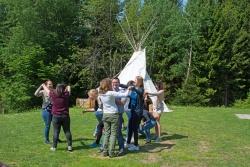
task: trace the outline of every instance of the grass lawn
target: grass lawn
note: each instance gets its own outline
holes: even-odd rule
[[[110,167],[125,166],[133,167],[140,166],[148,166],[152,167],[161,166],[171,167],[180,166],[191,167],[195,166],[202,167],[221,166],[227,167],[250,166],[250,120],[242,120],[237,118],[234,114],[250,114],[250,109],[222,108],[171,107],[175,112],[163,114],[161,122],[162,128],[162,142],[144,145],[144,139],[139,140],[141,148],[140,152],[128,153],[124,156],[111,159],[101,157],[97,148],[90,148],[88,145],[92,143],[94,139],[92,135],[96,122],[93,113],[82,114],[80,109],[74,108],[70,109],[71,117],[71,129],[73,137],[73,144],[74,152],[69,154],[66,150],[66,143],[59,143],[57,151],[53,152],[49,150],[50,146],[43,143],[43,124],[40,111],[15,114],[0,115],[0,162],[4,162],[10,166],[41,166],[48,167],[53,166],[66,167],[70,166],[74,167],[81,166],[106,166]],[[59,138],[66,140],[62,131]],[[52,130],[50,136],[52,140]]]

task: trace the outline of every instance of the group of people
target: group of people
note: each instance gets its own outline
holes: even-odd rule
[[[163,102],[164,100],[164,91],[162,82],[156,82],[157,92],[148,92],[144,90],[143,78],[141,76],[137,76],[134,81],[130,81],[126,84],[121,84],[118,77],[113,79],[105,78],[100,82],[100,86],[96,89],[91,89],[88,93],[88,99],[85,105],[84,112],[94,112],[98,122],[95,129],[94,134],[96,138],[94,142],[91,146],[94,147],[100,146],[100,150],[103,156],[110,156],[108,157],[120,156],[124,154],[126,148],[130,151],[139,151],[138,136],[139,133],[145,134],[146,138],[146,143],[151,143],[151,138],[150,129],[155,127],[155,142],[159,142],[161,133],[160,129],[160,118],[164,108]],[[42,113],[45,124],[45,143],[49,143],[49,131],[51,119],[54,128],[53,143],[51,148],[52,152],[56,150],[61,126],[62,126],[66,136],[68,145],[68,151],[72,151],[72,138],[70,130],[69,104],[70,87],[59,83],[54,91],[52,81],[48,81],[39,87],[35,93],[36,96],[42,96],[43,98]],[[124,123],[123,113],[126,113],[128,122],[127,127],[126,139],[125,140],[122,131]],[[116,141],[118,141],[119,151],[115,153],[115,147]],[[150,96],[156,96],[155,100],[151,100]],[[103,135],[103,142],[100,141]]]

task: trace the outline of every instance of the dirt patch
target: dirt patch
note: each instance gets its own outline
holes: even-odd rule
[[[162,159],[158,154],[154,153],[147,154],[147,157],[144,157],[146,158],[140,161],[144,164],[152,163],[155,163],[162,160]]]
[[[209,150],[209,143],[205,141],[200,141],[198,148],[199,146],[199,152],[208,152]]]

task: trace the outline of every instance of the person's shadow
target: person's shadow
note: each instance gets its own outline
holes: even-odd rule
[[[150,153],[160,152],[164,150],[168,150],[172,149],[172,147],[176,145],[175,142],[174,142],[170,140],[175,140],[179,139],[188,138],[188,136],[177,134],[168,135],[167,133],[162,133],[161,142],[155,142],[154,144],[153,140],[151,143],[143,145],[144,146],[140,147],[140,151],[138,152],[152,152]]]

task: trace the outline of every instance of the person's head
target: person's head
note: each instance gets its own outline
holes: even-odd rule
[[[94,100],[97,99],[98,93],[99,92],[95,89],[90,89],[88,92],[88,96],[89,98]]]
[[[51,90],[52,88],[53,90],[53,84],[51,80],[46,80],[45,84],[47,88]]]
[[[112,79],[112,88],[114,89],[118,89],[120,84],[120,82],[119,78],[116,77]]]
[[[162,81],[157,81],[155,84],[157,90],[163,90],[164,89],[164,85]]]
[[[104,79],[100,82],[99,93],[104,94],[108,91],[112,90],[112,84],[111,79],[107,78]]]
[[[57,84],[56,89],[56,95],[59,97],[63,96],[65,91],[66,85],[64,84]]]
[[[129,80],[131,81],[128,81],[127,86],[134,86],[135,82],[133,80]]]
[[[143,78],[140,76],[136,76],[135,81],[135,86],[138,87],[142,87],[143,89],[144,86],[143,82]]]

